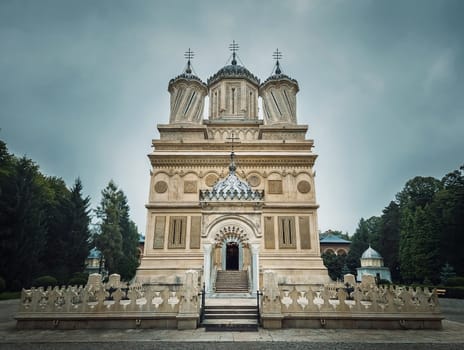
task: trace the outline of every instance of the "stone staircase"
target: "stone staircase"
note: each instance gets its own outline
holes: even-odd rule
[[[247,293],[249,292],[247,271],[217,271],[216,285],[215,293]]]
[[[205,327],[205,331],[258,331],[258,324],[257,305],[240,305],[235,305],[219,305],[205,306],[205,316],[201,326]],[[234,303],[234,299],[223,299],[232,304]]]

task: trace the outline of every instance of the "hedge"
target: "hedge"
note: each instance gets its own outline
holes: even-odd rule
[[[46,288],[49,286],[53,287],[57,285],[58,283],[57,279],[55,277],[46,275],[47,276],[41,276],[35,279],[32,284],[33,287],[42,287]]]

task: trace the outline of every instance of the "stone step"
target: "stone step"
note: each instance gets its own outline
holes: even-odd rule
[[[238,284],[240,283],[235,284],[223,283],[216,283],[216,287],[227,287],[225,286],[233,288],[234,287],[240,287],[245,288],[243,287],[248,287],[248,284],[242,283]]]
[[[245,320],[256,320],[257,316],[256,314],[237,314],[233,313],[229,314],[226,313],[222,314],[212,314],[206,313],[205,315],[205,319],[210,320],[214,320],[212,319],[227,321],[238,319]]]
[[[248,293],[248,275],[246,271],[218,271],[216,276],[215,293]]]
[[[214,319],[210,320],[206,319],[208,320],[203,321],[202,326],[205,327],[205,331],[247,331],[258,332],[258,324],[257,320],[239,319],[222,320]]]
[[[224,310],[222,309],[235,310],[254,310],[254,312],[257,308],[256,303],[255,301],[254,304],[246,305],[234,305],[230,304],[224,305],[223,304],[219,305],[207,305],[206,304],[205,309],[211,309],[209,310],[219,309]],[[245,300],[248,304],[248,302],[253,303],[253,301],[250,302],[249,299],[242,299]],[[228,302],[235,302],[235,300],[228,300]]]

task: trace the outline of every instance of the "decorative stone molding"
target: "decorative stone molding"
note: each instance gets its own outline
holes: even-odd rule
[[[234,242],[241,243],[244,247],[248,246],[249,239],[244,230],[241,226],[237,225],[228,225],[223,227],[222,227],[216,235],[214,239],[215,243],[216,243],[216,247],[221,247],[225,242],[229,242],[233,241]]]

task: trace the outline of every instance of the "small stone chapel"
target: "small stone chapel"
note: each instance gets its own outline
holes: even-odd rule
[[[277,50],[273,55],[276,60],[273,73],[263,82],[237,61],[238,46],[235,42],[229,46],[232,52],[230,63],[220,69],[205,82],[193,73],[191,62],[193,51],[186,52],[187,65],[184,72],[169,81],[170,105],[169,124],[158,124],[160,138],[152,141],[153,150],[148,156],[152,165],[147,214],[146,239],[142,260],[135,279],[143,284],[180,284],[187,270],[197,270],[209,296],[221,292],[242,292],[253,294],[261,287],[264,270],[272,270],[280,283],[328,283],[330,279],[321,258],[318,232],[314,166],[317,155],[312,152],[313,140],[305,138],[309,126],[298,124],[296,97],[299,90],[298,82],[282,72],[280,64],[281,52]],[[261,97],[262,119],[258,116],[258,101]],[[205,118],[204,111],[206,95],[209,102]]]

